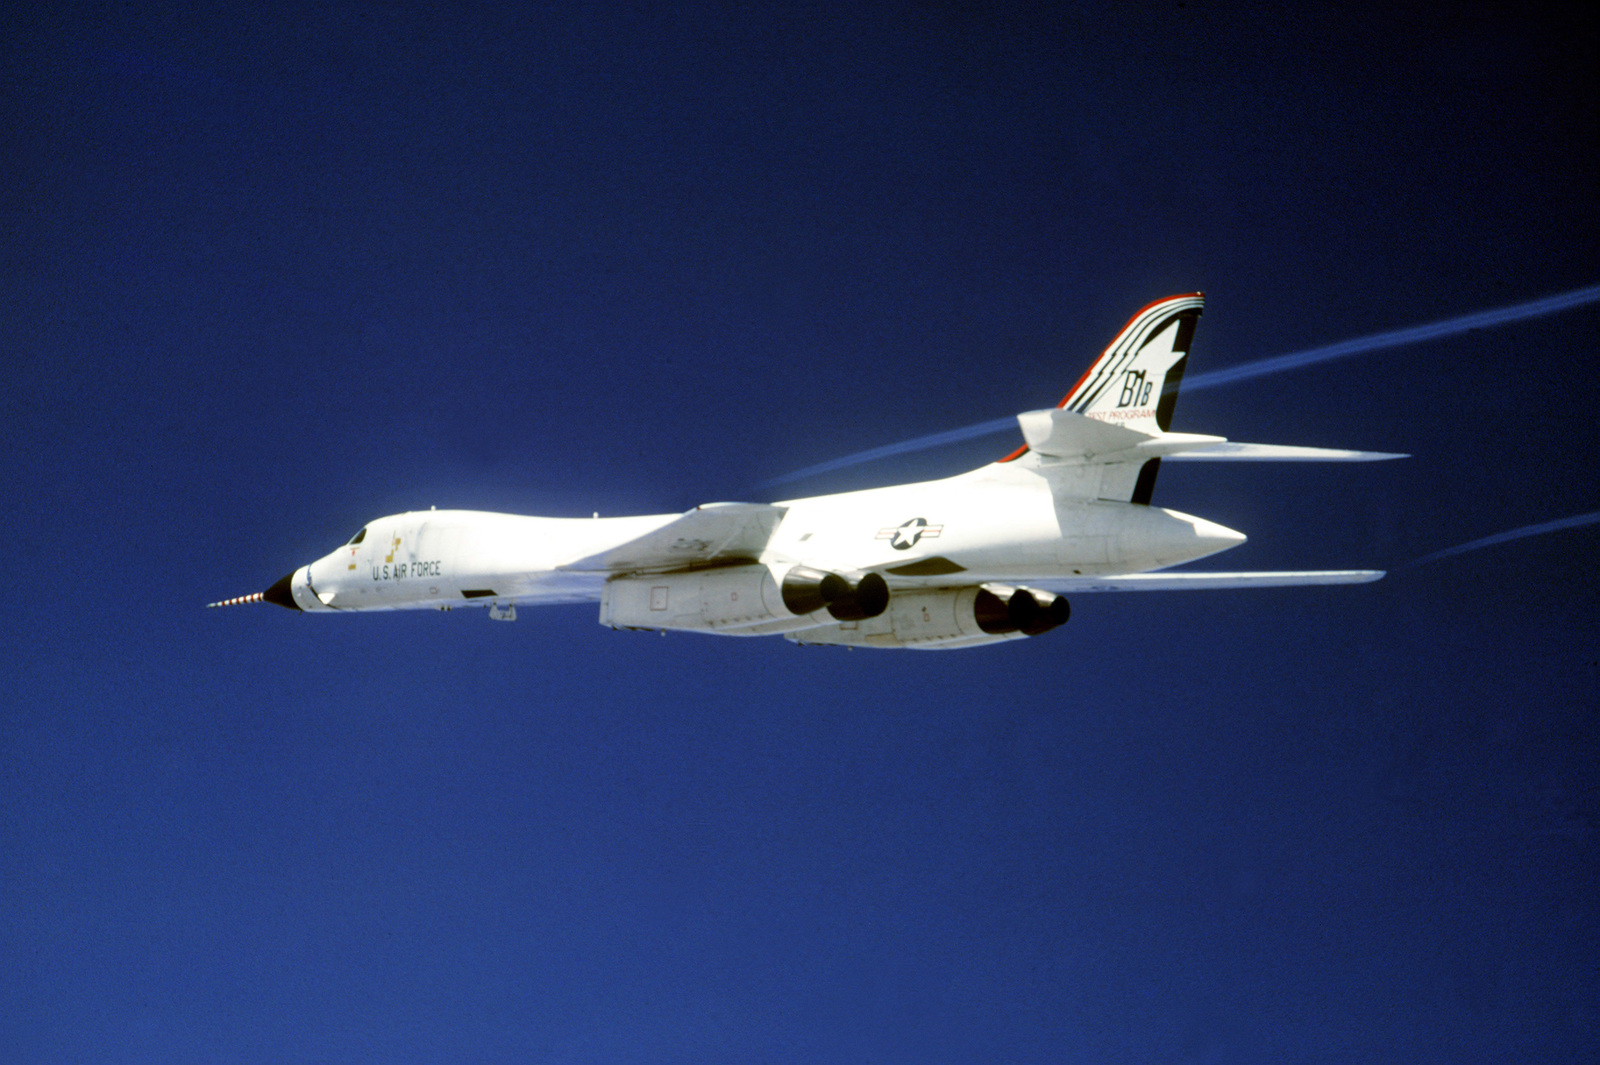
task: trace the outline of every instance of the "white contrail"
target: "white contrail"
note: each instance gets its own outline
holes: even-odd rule
[[[960,441],[1017,429],[1019,423],[1012,416],[879,447],[810,466],[769,480],[766,484],[772,485],[790,482],[822,473],[904,453],[922,450]]]
[[[1255,378],[1366,352],[1443,338],[1476,329],[1492,328],[1600,302],[1600,284],[1516,305],[1463,315],[1428,324],[1384,332],[1290,354],[1272,357],[1185,378],[1181,389],[1187,392]],[[1014,416],[916,438],[848,455],[771,479],[767,484],[781,484],[870,461],[1017,429]]]
[[[1591,524],[1600,523],[1600,510],[1585,514],[1521,527],[1437,551],[1414,560],[1410,565],[1415,566],[1519,539]]]
[[[1600,284],[1512,306],[1463,315],[1428,324],[1384,332],[1294,353],[1260,360],[1185,378],[1181,386],[1185,392],[1282,372],[1361,353],[1438,339],[1477,329],[1490,328],[1560,312],[1600,301]]]

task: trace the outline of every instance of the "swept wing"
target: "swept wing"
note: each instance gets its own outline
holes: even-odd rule
[[[658,573],[751,562],[759,557],[786,512],[786,508],[769,504],[745,503],[715,503],[701,505],[649,533],[609,549],[566,564],[560,569],[573,572],[626,573]]]
[[[1314,571],[1173,572],[1159,572],[1076,578],[1045,577],[1026,581],[1031,586],[1062,593],[1117,592],[1184,590],[1209,590],[1369,583],[1385,576],[1383,570],[1321,570]]]

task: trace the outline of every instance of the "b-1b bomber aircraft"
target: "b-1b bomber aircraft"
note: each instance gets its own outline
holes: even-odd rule
[[[599,622],[614,629],[677,630],[736,636],[782,635],[796,643],[888,648],[955,649],[1036,636],[1062,625],[1070,614],[1068,596],[1076,593],[1363,583],[1381,578],[1383,571],[1175,572],[1168,568],[1237,546],[1246,536],[1211,521],[1151,505],[1152,492],[1162,460],[1371,461],[1404,455],[1230,442],[1223,437],[1171,432],[1171,419],[1203,298],[1196,293],[1162,299],[1139,310],[1057,406],[1017,415],[1025,444],[998,461],[950,478],[767,503],[708,503],[682,514],[575,520],[456,510],[410,512],[371,521],[341,548],[288,574],[264,591],[210,605],[268,602],[308,614],[479,606],[498,619],[515,619],[517,605],[599,601]]]

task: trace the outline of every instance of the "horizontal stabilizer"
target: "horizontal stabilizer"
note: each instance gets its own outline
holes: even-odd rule
[[[1029,448],[1042,455],[1058,458],[1076,458],[1129,449],[1153,438],[1152,434],[1131,429],[1075,412],[1061,409],[1045,409],[1018,414],[1017,419]]]
[[[1324,462],[1361,462],[1382,461],[1411,457],[1407,454],[1279,445],[1224,442],[1194,450],[1186,450],[1170,453],[1168,457],[1174,460],[1189,461],[1301,461]]]
[[[1060,408],[1026,412],[1018,415],[1017,419],[1029,448],[1040,455],[1070,462],[1137,462],[1190,449],[1209,448],[1225,444],[1224,437],[1193,434],[1138,431],[1091,416]]]
[[[1028,586],[1065,593],[1189,590],[1203,590],[1367,583],[1383,578],[1385,570],[1341,570],[1335,571],[1182,572],[1162,572],[1092,577],[1028,579]]]
[[[1040,455],[1072,463],[1109,462],[1139,462],[1158,457],[1198,461],[1280,461],[1369,462],[1410,457],[1406,454],[1309,447],[1228,442],[1224,437],[1182,433],[1141,431],[1062,408],[1025,412],[1016,417],[1029,448]]]
[[[617,573],[673,571],[754,559],[761,554],[787,509],[769,504],[739,503],[704,504],[645,535],[608,550],[577,560],[560,568],[569,571]]]

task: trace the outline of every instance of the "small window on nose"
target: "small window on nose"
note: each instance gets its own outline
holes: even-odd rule
[[[364,527],[348,542],[351,546],[359,544],[363,541],[367,533],[367,528]]]

